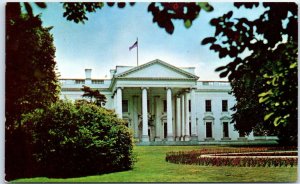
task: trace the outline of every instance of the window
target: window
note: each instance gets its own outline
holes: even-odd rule
[[[203,82],[203,85],[208,86],[209,84],[209,82]]]
[[[164,137],[166,140],[167,136],[167,123],[164,123]]]
[[[206,122],[206,137],[208,138],[212,138],[212,122]]]
[[[227,112],[228,110],[228,101],[226,100],[222,100],[222,112]]]
[[[147,100],[147,112],[150,113],[150,102],[151,101]]]
[[[223,122],[223,136],[224,138],[228,138],[229,136],[229,131],[228,122]]]
[[[191,112],[191,100],[189,100],[189,112]]]
[[[128,100],[122,100],[122,112],[128,112]]]
[[[75,84],[85,84],[85,80],[75,80]]]
[[[205,106],[206,112],[211,112],[211,100],[205,100]]]
[[[105,82],[102,80],[92,80],[92,84],[103,84]]]
[[[167,112],[167,101],[165,99],[163,102],[164,108],[164,112]]]

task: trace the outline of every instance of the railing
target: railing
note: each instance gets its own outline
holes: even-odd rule
[[[230,88],[230,83],[225,81],[200,81],[199,83],[198,81],[198,86],[201,86],[203,88]]]

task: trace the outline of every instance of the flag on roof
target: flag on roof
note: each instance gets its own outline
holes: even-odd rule
[[[138,46],[138,41],[136,41],[130,48],[129,46],[129,51]]]

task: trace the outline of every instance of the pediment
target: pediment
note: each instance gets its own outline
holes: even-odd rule
[[[197,76],[193,74],[171,65],[160,60],[155,60],[139,66],[138,66],[127,71],[121,73],[115,76],[117,78],[137,78],[135,79],[142,78],[160,78],[165,79],[193,79],[197,80],[198,78]]]
[[[228,116],[224,116],[219,119],[222,121],[230,121],[232,119]]]

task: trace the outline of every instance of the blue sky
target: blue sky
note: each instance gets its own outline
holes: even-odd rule
[[[215,11],[209,12],[201,11],[199,17],[195,20],[190,28],[186,29],[182,21],[176,21],[174,33],[170,35],[163,29],[159,28],[157,24],[152,23],[152,14],[147,11],[148,3],[137,3],[133,6],[126,5],[124,9],[106,6],[94,13],[87,14],[89,19],[85,24],[78,24],[66,20],[63,16],[63,9],[61,3],[48,2],[46,10],[35,9],[34,14],[42,13],[43,26],[55,26],[51,31],[54,37],[54,44],[56,47],[56,59],[59,72],[62,78],[84,78],[84,68],[92,68],[92,78],[104,78],[109,75],[109,70],[115,68],[116,65],[125,65],[136,66],[136,49],[129,51],[129,47],[135,42],[138,36],[139,42],[139,65],[156,59],[160,59],[173,65],[180,67],[196,67],[196,73],[200,78],[200,80],[227,80],[225,79],[220,79],[218,73],[214,72],[214,69],[227,63],[230,58],[219,59],[218,54],[210,50],[208,45],[204,46],[200,44],[201,40],[206,37],[214,35],[214,28],[208,24],[212,18],[220,16],[234,8],[234,17],[246,17],[250,19],[255,18],[262,13],[263,8],[248,10],[243,8],[239,10],[233,7],[233,2],[211,3]]]

